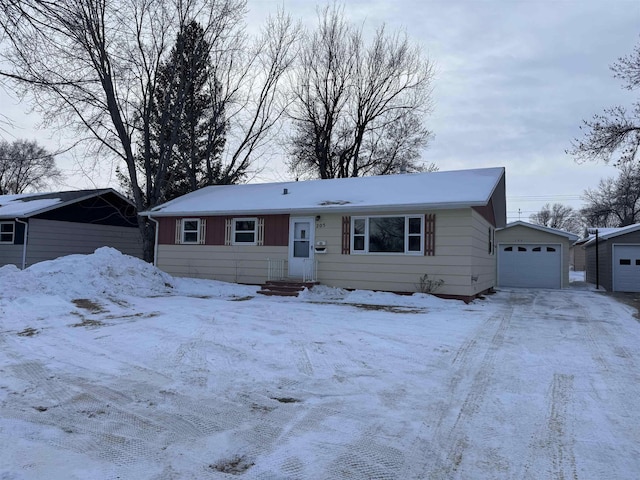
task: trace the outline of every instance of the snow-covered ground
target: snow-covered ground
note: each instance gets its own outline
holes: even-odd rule
[[[298,298],[261,297],[253,287],[170,277],[146,264],[107,248],[90,255],[69,257],[39,264],[21,272],[13,267],[0,267],[0,479],[193,479],[220,478],[275,479],[636,479],[640,470],[640,325],[633,309],[587,287],[562,291],[517,289],[504,290],[468,305],[419,294],[407,296],[317,287]]]

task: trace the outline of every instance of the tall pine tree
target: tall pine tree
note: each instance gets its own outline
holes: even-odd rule
[[[157,160],[170,149],[171,160],[166,169],[159,177],[161,181],[162,201],[167,201],[207,185],[230,183],[221,173],[221,156],[226,142],[227,124],[223,103],[221,99],[221,87],[213,72],[210,57],[210,46],[199,23],[192,21],[179,33],[169,58],[160,68],[156,91],[153,97],[150,131],[151,170],[158,164]]]

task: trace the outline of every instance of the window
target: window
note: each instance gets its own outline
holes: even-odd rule
[[[257,218],[234,218],[233,221],[232,243],[234,244],[257,245]]]
[[[548,252],[556,252],[556,249],[553,247],[547,247],[546,250]]]
[[[507,247],[505,247],[504,250],[505,252],[509,252],[513,251],[513,247],[511,246]]]
[[[15,235],[15,227],[13,222],[0,222],[0,243],[8,243],[13,244]]]
[[[524,247],[518,247],[518,252],[525,252],[528,250]]]
[[[532,250],[532,252],[540,252],[542,251],[541,247],[534,247]]]
[[[631,265],[631,260],[629,259],[620,259],[619,263],[621,264],[619,265]]]
[[[181,243],[188,244],[196,244],[200,243],[200,219],[183,219],[182,222]]]
[[[351,237],[352,251],[356,253],[380,253],[403,254],[423,254],[424,234],[423,216],[411,216],[396,216],[358,217],[352,219]]]

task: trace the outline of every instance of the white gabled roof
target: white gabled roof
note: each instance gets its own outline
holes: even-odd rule
[[[517,226],[521,226],[544,232],[561,236],[563,236],[572,241],[576,241],[579,237],[578,235],[563,230],[547,227],[526,222],[522,221],[516,221],[508,224],[504,227],[498,230],[503,230]]]
[[[625,234],[634,232],[640,230],[640,223],[624,227],[614,228],[598,228],[598,240],[606,240]],[[591,234],[589,240],[584,245],[585,247],[594,243],[596,239],[595,234]]]
[[[114,190],[110,188],[99,189],[44,193],[35,193],[4,195],[0,195],[0,219],[26,218],[52,210],[90,198],[108,193],[112,193],[130,203],[130,201]]]
[[[387,211],[416,208],[451,208],[487,205],[495,189],[504,175],[504,167],[438,172],[290,182],[214,186],[206,187],[163,204],[140,214],[156,216],[218,215],[298,213]]]

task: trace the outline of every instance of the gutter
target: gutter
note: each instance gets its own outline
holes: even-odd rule
[[[155,223],[155,228],[154,249],[154,254],[153,263],[154,267],[157,267],[158,247],[159,222],[150,215],[146,215],[149,220]]]
[[[27,251],[28,235],[28,229],[29,225],[28,222],[23,221],[16,217],[15,220],[18,223],[25,225],[24,237],[23,242],[22,262],[22,266],[21,268],[23,271],[26,267],[26,255]]]

